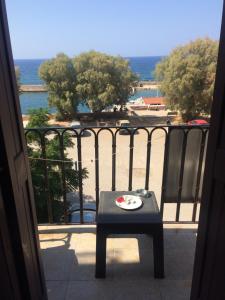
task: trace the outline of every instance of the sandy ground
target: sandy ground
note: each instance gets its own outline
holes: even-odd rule
[[[160,205],[161,197],[162,180],[164,157],[165,134],[160,128],[154,131],[152,139],[150,167],[149,190],[154,191],[158,202]],[[99,133],[99,185],[100,191],[111,190],[112,188],[112,136],[108,131],[104,130]],[[83,189],[84,195],[91,199],[95,200],[95,185],[96,181],[95,174],[95,142],[93,133],[88,132],[81,140],[82,146],[82,167],[87,168],[89,173],[88,178],[83,181]],[[134,136],[133,172],[132,190],[140,189],[145,187],[146,165],[147,139],[147,133],[143,130],[139,130],[139,134]],[[121,135],[117,134],[116,161],[116,190],[124,191],[128,190],[129,172],[129,161],[130,149],[129,147],[130,137],[125,135]],[[166,123],[167,115],[167,111],[148,111],[136,111],[136,116],[134,116],[133,125],[145,125],[149,124],[154,125]],[[175,214],[175,205],[167,204],[165,207],[165,213],[164,215],[166,220],[174,220]],[[191,218],[192,208],[192,204],[186,204],[181,206],[184,208],[181,212],[181,219],[186,220]],[[74,162],[78,162],[77,153],[77,143],[75,138],[72,138],[74,145],[73,147],[68,149],[68,155]],[[62,126],[69,126],[66,124],[62,124]]]
[[[134,88],[139,91],[142,90],[146,90],[159,89],[160,85],[158,84],[146,83],[145,85],[144,83],[142,87],[138,86]]]
[[[132,125],[146,125],[144,126],[153,125],[166,124],[168,111],[166,110],[155,111],[151,110],[132,110],[128,105],[127,107],[129,111],[127,117]],[[67,121],[56,121],[53,116],[52,116],[49,121],[49,125],[54,126],[56,126],[69,127],[71,122]],[[29,115],[24,115],[22,116],[23,122],[23,126],[26,127],[28,123],[29,119]],[[174,116],[173,118],[170,117],[171,121],[174,120]],[[87,123],[83,125],[91,125]],[[119,123],[118,119],[116,123],[118,123],[119,125]],[[96,124],[97,126],[97,121]]]
[[[100,190],[110,190],[112,187],[112,139],[111,134],[106,131],[102,131],[99,136],[99,166]],[[150,169],[150,181],[149,179],[150,189],[154,189],[158,197],[160,197],[161,182],[164,152],[164,134],[161,130],[157,130],[153,136]],[[139,130],[139,134],[135,135],[134,142],[133,176],[133,189],[144,188],[145,183],[146,165],[147,135],[143,130]],[[117,135],[116,166],[116,190],[128,190],[129,168],[129,154],[130,150],[129,145],[130,136],[122,135]],[[92,135],[88,137],[82,137],[82,166],[87,168],[90,177],[84,181],[84,193],[95,197],[95,160],[94,155],[95,151],[94,144],[94,137]],[[70,158],[77,160],[77,155],[76,142],[74,138],[75,147],[69,149],[68,153]]]
[[[160,205],[161,197],[162,180],[164,157],[165,134],[162,130],[158,129],[153,133],[152,142],[150,165],[149,190],[154,191],[158,202]],[[112,190],[112,139],[110,133],[102,131],[99,136],[99,185],[100,191]],[[133,182],[132,189],[134,190],[146,187],[145,186],[146,165],[147,135],[143,130],[139,130],[139,134],[135,135],[134,142],[133,171]],[[117,135],[116,162],[116,190],[124,191],[128,190],[129,170],[129,136],[123,135]],[[84,195],[88,196],[94,200],[95,198],[95,159],[94,155],[95,151],[94,144],[94,139],[93,135],[86,137],[82,137],[82,167],[86,167],[89,173],[88,179],[85,179],[83,183],[83,189]],[[175,216],[175,204],[167,204],[165,207],[164,220],[174,220]],[[192,204],[183,204],[181,211],[181,220],[191,220]],[[75,147],[69,149],[68,154],[73,160],[77,161],[77,145],[74,138]]]

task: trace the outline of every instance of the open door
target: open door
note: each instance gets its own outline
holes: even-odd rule
[[[31,179],[27,158],[25,141],[18,95],[8,27],[5,4],[3,0],[0,0],[0,105],[0,299],[4,300],[17,299],[47,299],[45,284],[40,257],[38,236]]]
[[[204,180],[202,200],[199,224],[193,279],[192,286],[191,300],[221,300],[225,299],[225,10],[223,7],[223,13],[218,60],[213,104],[212,109],[212,114],[207,153]]]

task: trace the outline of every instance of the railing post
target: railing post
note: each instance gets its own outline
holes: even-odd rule
[[[162,126],[136,127],[134,131],[128,128],[126,130],[130,132],[129,159],[128,165],[129,171],[128,186],[128,190],[132,191],[133,176],[134,142],[134,134],[137,129],[144,129],[147,133],[146,156],[145,189],[149,189],[149,182],[150,176],[152,140],[153,132],[157,129],[162,129],[165,133],[165,142],[161,197],[160,211],[163,216],[164,203],[177,203],[175,222],[180,222],[180,213],[182,198],[182,192],[184,188],[184,180],[187,181],[183,170],[186,170],[186,157],[189,152],[186,145],[189,145],[190,137],[189,133],[191,128],[187,126],[169,126],[168,130],[163,126]],[[64,134],[66,131],[61,128],[32,128],[24,130],[27,132],[35,132],[40,134],[40,140],[41,152],[39,157],[31,157],[34,159],[39,160],[43,167],[44,184],[42,188],[45,194],[48,214],[48,222],[53,224],[54,220],[53,191],[50,185],[51,181],[49,168],[50,168],[51,159],[47,157],[48,135],[49,130],[58,133],[59,143],[59,148],[60,158],[51,160],[60,168],[61,173],[60,178],[60,183],[62,192],[64,211],[64,217],[65,223],[68,223],[67,191],[67,166],[65,160],[65,156],[64,149],[65,145]],[[99,145],[99,140],[98,133],[102,130],[106,129],[111,132],[112,136],[112,191],[116,191],[116,157],[117,143],[116,138],[120,128],[116,126],[111,128],[107,127],[85,127],[94,133],[95,141],[95,181],[96,207],[98,207],[100,186]],[[202,136],[199,136],[196,157],[191,156],[198,164],[195,169],[196,176],[193,180],[192,186],[194,189],[194,199],[192,215],[192,222],[196,222],[197,209],[198,205],[204,161],[208,127],[202,127]],[[182,130],[183,134],[177,147],[176,143],[174,148],[179,150],[179,162],[177,172],[179,184],[177,188],[177,180],[172,190],[175,190],[176,198],[174,202],[167,198],[167,193],[166,186],[168,183],[168,163],[170,163],[170,143],[174,141],[171,138],[171,132],[176,129]],[[79,188],[80,216],[80,223],[84,223],[84,209],[83,180],[82,157],[82,143],[81,133],[76,135],[77,141],[77,145],[78,159],[75,165],[78,172]],[[92,130],[95,128],[100,131]],[[151,132],[149,128],[152,128]]]
[[[160,212],[163,219],[164,208],[164,204],[165,190],[166,189],[165,186],[167,179],[168,160],[169,144],[170,133],[171,131],[169,127],[167,132],[165,140],[164,153],[163,171],[162,185],[161,192]]]
[[[64,139],[63,141],[64,136],[63,134],[59,134],[60,144],[60,156],[62,161],[61,162],[61,169],[62,187],[63,200],[64,212],[64,222],[66,223],[68,222],[67,207],[66,190],[66,186],[65,169],[65,164],[64,159],[65,161],[64,150]]]
[[[81,139],[80,132],[77,137],[77,142],[78,160],[78,170],[79,186],[79,190],[80,208],[80,222],[82,223],[84,222],[83,217],[83,191],[82,174],[82,161],[81,144]]]
[[[183,143],[182,146],[181,163],[179,178],[178,196],[177,202],[176,217],[176,222],[179,222],[180,211],[181,201],[182,191],[184,172],[184,168],[186,152],[187,144],[187,136],[188,132],[184,131]]]
[[[45,183],[44,187],[45,191],[47,194],[47,199],[48,215],[48,219],[49,223],[53,223],[53,217],[52,202],[49,185],[48,168],[46,153],[46,149],[45,136],[44,137],[45,132],[41,132],[41,146],[43,162],[44,170]]]
[[[148,190],[149,188],[149,181],[150,167],[150,163],[151,147],[151,136],[148,132],[147,147],[146,163],[146,172],[145,185],[145,189]]]
[[[202,136],[200,150],[199,158],[199,162],[197,174],[197,179],[195,193],[195,202],[193,206],[192,221],[195,222],[196,222],[197,207],[199,191],[201,175],[202,175],[202,166],[204,153],[205,147],[205,143],[207,131],[202,131]]]
[[[96,208],[98,208],[99,200],[99,147],[98,134],[96,134],[95,137],[95,174],[96,186],[95,191],[96,189]]]
[[[132,191],[132,184],[133,168],[133,155],[134,139],[134,135],[131,131],[130,134],[130,146],[129,144],[130,150],[129,166],[129,179],[128,190],[131,191]]]
[[[115,191],[116,174],[116,136],[117,135],[113,134],[112,145],[112,191]]]

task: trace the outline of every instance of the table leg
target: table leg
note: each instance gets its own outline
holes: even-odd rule
[[[96,260],[95,277],[98,278],[105,278],[106,268],[106,240],[107,236],[104,234],[103,229],[99,226],[97,226],[96,239]]]
[[[163,233],[163,227],[160,227],[153,235],[153,243],[154,261],[154,274],[155,278],[164,278],[164,252]]]

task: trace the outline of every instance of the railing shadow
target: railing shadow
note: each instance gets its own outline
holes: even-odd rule
[[[67,228],[39,230],[41,246],[41,253],[43,258],[46,280],[63,280],[67,281],[80,280],[96,280],[94,276],[95,266],[95,226],[83,228]],[[113,238],[109,238],[107,242],[107,274],[106,281],[111,279],[120,281],[135,280],[154,280],[153,269],[153,255],[152,238],[145,235],[113,235]],[[196,237],[196,229],[171,229],[165,228],[164,233],[165,273],[165,280],[191,281],[195,249]]]

